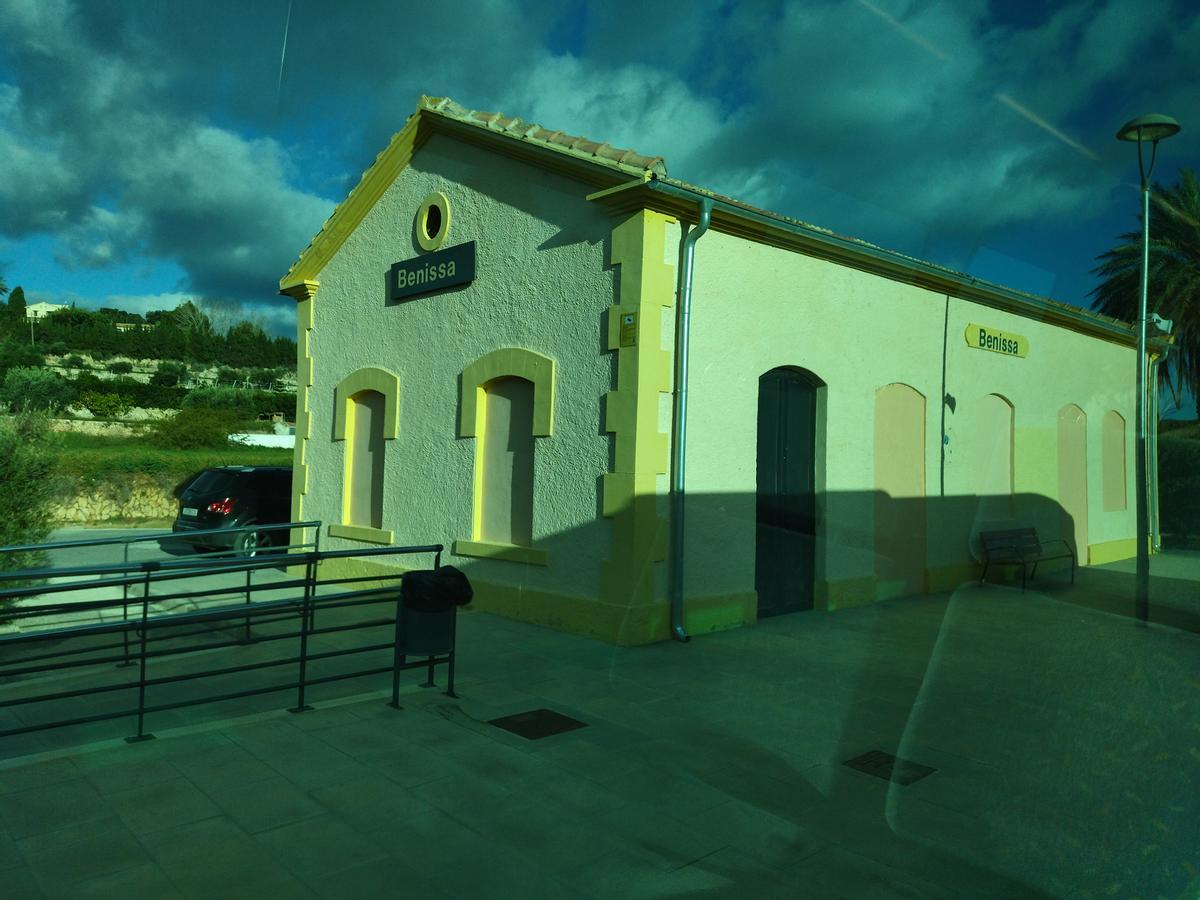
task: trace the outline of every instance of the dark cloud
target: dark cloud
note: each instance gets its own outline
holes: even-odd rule
[[[3,0],[0,17],[0,238],[53,233],[63,267],[104,268],[148,256],[177,263],[186,274],[180,291],[250,300],[271,296],[276,281],[426,92],[667,157],[672,174],[822,225],[916,252],[951,239],[979,243],[1008,228],[1095,215],[1098,197],[1129,177],[1129,158],[1111,136],[1121,118],[1156,108],[1181,114],[1200,107],[1200,14],[1184,4],[1084,0],[1009,14],[982,0],[947,3],[895,0],[840,0],[748,3],[666,0],[653,9],[622,0],[602,5],[498,0],[411,6],[392,2],[323,3],[293,0],[281,76],[281,51],[289,3]],[[1171,147],[1176,157],[1196,156],[1195,127]]]

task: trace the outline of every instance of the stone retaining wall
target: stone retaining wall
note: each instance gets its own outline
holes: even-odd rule
[[[172,493],[172,488],[144,475],[136,475],[123,483],[108,482],[94,486],[91,490],[81,493],[53,506],[52,515],[56,525],[88,525],[108,523],[117,520],[129,521],[172,520],[176,516],[178,505]]]

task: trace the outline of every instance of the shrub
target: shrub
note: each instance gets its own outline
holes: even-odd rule
[[[1162,532],[1173,536],[1184,537],[1200,535],[1200,440],[1168,433],[1159,436],[1159,478],[1160,520]]]
[[[53,411],[68,404],[71,398],[71,388],[68,382],[51,370],[42,368],[17,367],[9,370],[4,376],[3,382],[0,386],[0,397],[14,412],[31,411]]]
[[[163,361],[158,364],[156,371],[150,380],[150,384],[161,387],[175,387],[188,377],[188,367],[183,363],[168,361]]]
[[[220,410],[201,407],[188,407],[171,417],[157,422],[152,426],[151,439],[158,446],[173,449],[194,449],[226,447],[231,429],[229,416]]]
[[[110,419],[119,417],[125,414],[130,407],[127,401],[121,395],[110,392],[87,391],[80,395],[79,403],[89,410],[96,418]]]
[[[22,367],[40,367],[45,365],[44,356],[27,343],[16,340],[0,340],[0,375],[11,368]]]
[[[131,373],[133,368],[132,363],[125,361],[114,361],[107,366],[108,370],[114,374],[126,374]]]
[[[241,419],[254,418],[257,414],[258,410],[254,391],[238,388],[217,386],[200,388],[192,391],[183,399],[183,408],[200,408],[221,410],[228,413],[230,417]]]
[[[60,365],[66,368],[75,369],[85,369],[86,365],[82,357],[76,354],[72,354],[64,358],[60,361]]]
[[[38,414],[25,413],[0,424],[0,484],[5,486],[0,492],[0,546],[45,542],[52,529],[51,504],[58,491],[57,458],[54,435],[49,432],[45,418]],[[35,553],[0,554],[0,570],[11,571],[44,565],[44,555]]]

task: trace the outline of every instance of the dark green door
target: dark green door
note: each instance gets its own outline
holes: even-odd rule
[[[760,377],[758,412],[756,579],[759,618],[813,608],[815,528],[816,383],[801,372],[789,369],[775,369]]]

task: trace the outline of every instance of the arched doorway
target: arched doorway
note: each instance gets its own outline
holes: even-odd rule
[[[1082,409],[1073,404],[1068,404],[1058,412],[1057,460],[1058,464],[1058,497],[1063,513],[1063,538],[1072,542],[1079,564],[1086,564],[1088,551],[1087,452],[1086,417]]]
[[[815,586],[817,402],[822,383],[811,374],[798,369],[776,368],[759,377],[757,434],[756,549],[755,587],[758,595],[758,618],[813,608]]]

